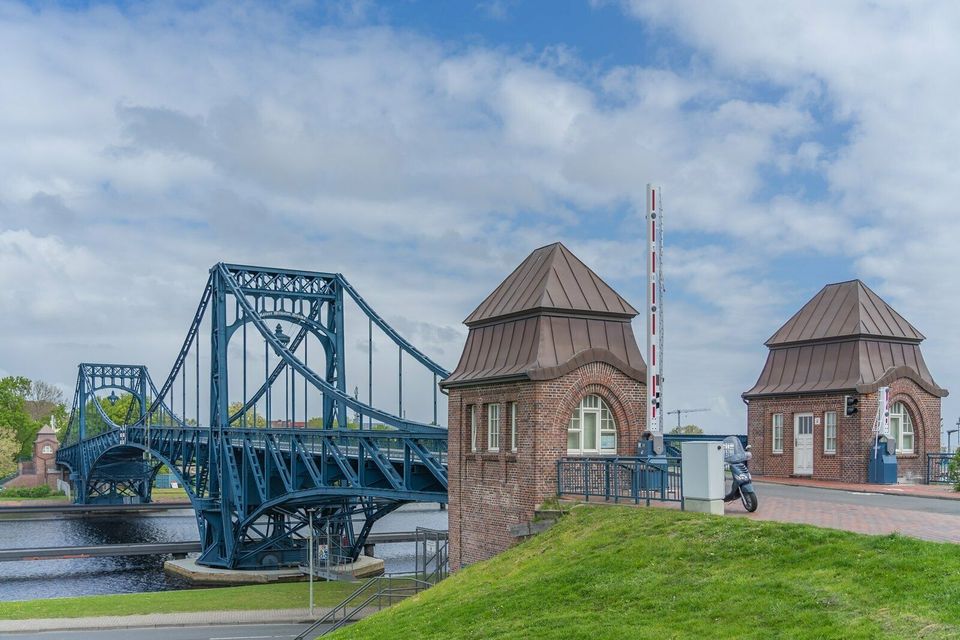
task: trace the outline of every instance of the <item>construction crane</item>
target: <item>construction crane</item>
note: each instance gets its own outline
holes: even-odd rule
[[[677,429],[681,428],[681,415],[683,414],[701,412],[707,412],[712,409],[706,408],[694,408],[692,409],[680,409],[668,411],[666,413],[667,415],[676,414],[677,416]]]

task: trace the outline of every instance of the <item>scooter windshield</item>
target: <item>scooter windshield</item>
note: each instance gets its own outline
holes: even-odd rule
[[[742,463],[748,461],[751,457],[749,453],[744,449],[741,440],[735,436],[728,436],[723,440],[724,458],[724,462],[728,464],[733,463]]]

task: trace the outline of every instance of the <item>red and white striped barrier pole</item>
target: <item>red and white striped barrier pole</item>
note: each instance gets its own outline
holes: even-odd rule
[[[647,291],[647,333],[646,337],[647,361],[647,430],[654,434],[663,434],[662,398],[663,390],[662,366],[663,360],[663,306],[662,259],[662,201],[660,187],[647,184],[647,195],[646,224],[647,230],[647,272],[648,276]]]

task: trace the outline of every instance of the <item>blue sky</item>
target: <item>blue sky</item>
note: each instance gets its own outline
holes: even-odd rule
[[[24,339],[0,343],[0,369],[70,386],[79,360],[132,360],[166,371],[190,319],[209,266],[219,260],[343,272],[382,314],[448,368],[455,366],[466,330],[459,323],[531,249],[560,239],[636,305],[644,291],[639,218],[647,181],[662,184],[666,211],[667,341],[667,407],[712,407],[697,420],[712,431],[742,431],[746,415],[738,394],[752,385],[764,362],[763,341],[825,283],[860,277],[926,334],[925,355],[939,385],[953,388],[960,346],[951,321],[960,310],[954,255],[960,227],[954,204],[960,200],[960,124],[956,116],[960,13],[950,3],[815,3],[590,1],[538,2],[299,2],[284,3],[0,3],[0,137],[0,302],[0,331]],[[960,409],[949,397],[943,411],[950,424]]]

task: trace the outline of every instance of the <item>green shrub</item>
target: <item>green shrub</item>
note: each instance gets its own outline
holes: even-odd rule
[[[16,487],[5,489],[0,492],[0,498],[41,498],[59,496],[65,495],[62,491],[54,491],[47,485],[42,485],[37,487]]]
[[[953,485],[955,491],[960,491],[960,449],[953,456],[948,465],[948,475]]]

